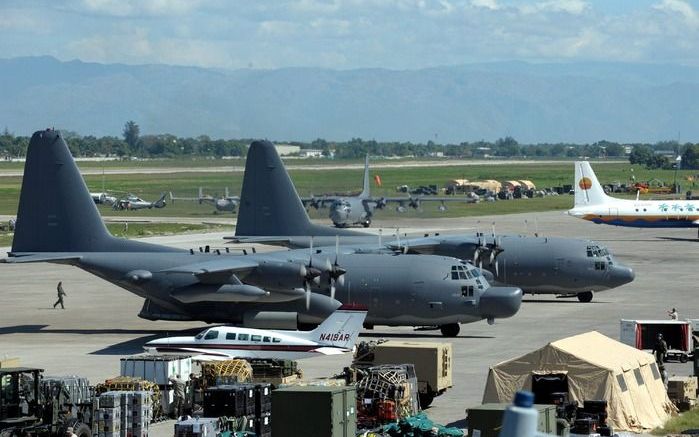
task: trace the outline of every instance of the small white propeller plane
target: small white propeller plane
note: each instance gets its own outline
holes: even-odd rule
[[[627,199],[620,199],[608,196],[604,191],[588,161],[577,161],[575,165],[575,199],[574,208],[568,211],[569,215],[599,224],[633,227],[664,228],[684,228],[699,227],[699,201],[685,200],[640,200],[638,196],[635,200]]]
[[[362,306],[346,304],[340,307],[315,329],[311,331],[272,330],[222,326],[209,328],[194,336],[162,338],[150,341],[143,346],[146,351],[167,354],[197,354],[196,360],[223,360],[235,358],[282,359],[294,360],[324,355],[337,355],[352,351],[357,339],[367,313],[367,308]]]

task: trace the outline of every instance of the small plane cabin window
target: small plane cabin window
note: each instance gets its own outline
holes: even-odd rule
[[[281,341],[281,339],[279,338],[274,337],[273,339],[273,343],[280,343]]]
[[[218,331],[214,330],[209,330],[206,334],[205,333],[204,340],[210,340],[217,339],[218,337]]]
[[[262,338],[262,336],[258,335],[251,335],[251,341],[258,342],[260,342]]]
[[[271,337],[267,336],[264,336],[263,338],[263,342],[267,342],[267,343],[271,342]]]
[[[226,335],[225,339],[228,340],[236,340],[236,333],[226,333]]]
[[[249,339],[249,334],[242,334],[242,333],[238,335],[238,340],[241,341],[248,341]]]

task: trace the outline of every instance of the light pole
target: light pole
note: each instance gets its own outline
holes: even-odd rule
[[[674,184],[675,194],[679,194],[680,190],[680,188],[677,183],[678,170],[679,171],[680,170],[682,157],[680,156],[682,155],[678,155],[675,160],[676,161],[675,166],[674,180]]]

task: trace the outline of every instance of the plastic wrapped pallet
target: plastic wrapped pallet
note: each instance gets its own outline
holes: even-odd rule
[[[70,403],[75,405],[89,403],[91,399],[89,379],[72,375],[70,376],[47,376],[42,379],[42,389],[46,397],[55,397],[60,390],[64,390]]]
[[[169,379],[180,374],[180,379],[187,380],[192,371],[192,361],[190,356],[184,355],[156,355],[144,353],[130,356],[121,359],[121,376],[126,376],[138,378],[160,385],[165,385],[169,384]]]
[[[271,437],[272,433],[271,412],[263,413],[255,419],[255,423],[254,430],[257,437]]]
[[[99,399],[99,403],[100,409],[109,409],[113,408],[120,409],[121,405],[121,392],[115,391],[104,392],[104,393],[100,394]]]
[[[418,396],[418,384],[412,363],[400,365],[384,365],[368,368],[365,375],[357,384],[357,396],[361,405],[360,412],[360,421],[370,423],[373,419],[380,423],[379,417],[379,407],[383,405],[385,401],[394,401],[396,410],[395,415],[399,418],[404,418],[416,415],[419,411]]]

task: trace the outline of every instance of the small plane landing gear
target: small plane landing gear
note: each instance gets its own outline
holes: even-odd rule
[[[593,297],[593,293],[592,291],[588,291],[586,292],[582,292],[577,294],[577,297],[580,302],[588,303],[592,301]]]
[[[443,336],[446,337],[457,337],[460,331],[460,326],[457,322],[452,324],[442,325],[440,326],[440,330]]]

